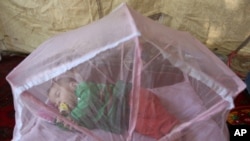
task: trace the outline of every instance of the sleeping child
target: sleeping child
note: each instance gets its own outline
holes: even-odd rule
[[[128,129],[129,117],[129,96],[131,89],[131,84],[122,81],[118,81],[114,84],[107,84],[88,82],[82,82],[78,83],[74,78],[65,77],[54,81],[49,91],[48,95],[50,102],[56,106],[61,114],[66,117],[72,120],[77,124],[86,128],[91,129],[102,129],[114,133],[120,134]],[[140,89],[139,108],[138,115],[135,129],[138,133],[158,139],[166,134],[177,124],[178,120],[173,116],[167,112],[156,95],[146,89],[142,88]]]

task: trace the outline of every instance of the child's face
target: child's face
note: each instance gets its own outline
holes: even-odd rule
[[[51,88],[50,89],[48,96],[51,103],[53,103],[56,107],[60,106],[58,105],[63,102],[64,103],[68,105],[70,109],[72,109],[76,106],[77,98],[75,94],[75,89],[69,86],[69,84],[65,82],[65,84],[57,85],[59,84],[53,84]]]

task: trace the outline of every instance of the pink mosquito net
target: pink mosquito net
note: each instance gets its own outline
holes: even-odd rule
[[[188,33],[174,30],[159,24],[141,15],[123,3],[110,14],[100,20],[86,26],[53,37],[42,44],[22,62],[6,77],[11,85],[14,97],[16,123],[13,135],[13,140],[24,141],[32,140],[43,141],[53,140],[76,141],[185,141],[227,141],[229,136],[225,121],[228,112],[233,106],[233,98],[246,87],[244,83],[222,62],[202,44]]]

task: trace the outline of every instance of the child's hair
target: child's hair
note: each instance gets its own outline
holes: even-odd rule
[[[63,86],[66,84],[68,84],[72,82],[76,83],[77,82],[74,78],[70,77],[62,77],[60,78],[56,79],[58,80],[53,79],[52,81],[52,85],[56,85]]]
[[[55,86],[59,86],[63,87],[67,89],[71,89],[72,88],[71,85],[73,83],[77,83],[77,82],[74,78],[70,77],[63,77],[56,79],[52,79],[52,84],[48,91],[48,95],[50,92],[52,87],[53,88]]]

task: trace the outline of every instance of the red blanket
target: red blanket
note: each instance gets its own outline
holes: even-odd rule
[[[168,133],[178,122],[178,120],[165,109],[161,103],[161,102],[155,94],[145,89],[141,89],[140,92],[140,99],[139,110],[137,119],[136,130],[139,133],[158,139],[162,137]]]

